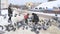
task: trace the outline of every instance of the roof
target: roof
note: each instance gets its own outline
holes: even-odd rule
[[[45,7],[43,8],[48,7],[49,8],[58,7],[58,6],[60,3],[59,1],[53,1],[49,2],[46,2],[41,4],[35,7],[38,7],[36,8],[43,7],[41,8]]]

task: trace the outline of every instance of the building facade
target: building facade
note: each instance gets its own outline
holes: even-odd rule
[[[8,8],[8,0],[1,0],[1,9],[6,8]]]
[[[1,3],[0,7],[1,5],[0,10],[0,14],[1,16],[1,11],[7,8],[8,8],[8,0],[0,0],[1,2]]]

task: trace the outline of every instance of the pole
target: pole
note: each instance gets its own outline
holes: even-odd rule
[[[1,0],[0,1],[0,17],[1,15]]]

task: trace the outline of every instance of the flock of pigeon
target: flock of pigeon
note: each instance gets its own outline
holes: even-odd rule
[[[7,25],[2,26],[1,24],[0,27],[2,30],[6,29],[4,30],[9,32],[12,31],[16,31],[16,29],[18,29],[22,27],[24,27],[21,29],[25,30],[23,29],[29,30],[27,29],[31,28],[31,31],[37,33],[35,34],[39,34],[39,32],[41,29],[46,30],[51,26],[51,20],[50,19],[48,20],[40,20],[40,22],[39,23],[35,25],[34,23],[30,24],[28,24],[24,23],[24,20],[20,21],[21,22],[14,23],[14,25],[11,23]],[[31,20],[30,21],[31,23]],[[42,22],[44,23],[41,23]],[[40,23],[42,24],[39,24]]]

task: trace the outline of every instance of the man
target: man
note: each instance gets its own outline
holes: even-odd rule
[[[11,21],[12,13],[13,12],[11,8],[11,5],[9,5],[8,10],[8,15],[9,17],[8,22],[10,22]]]

